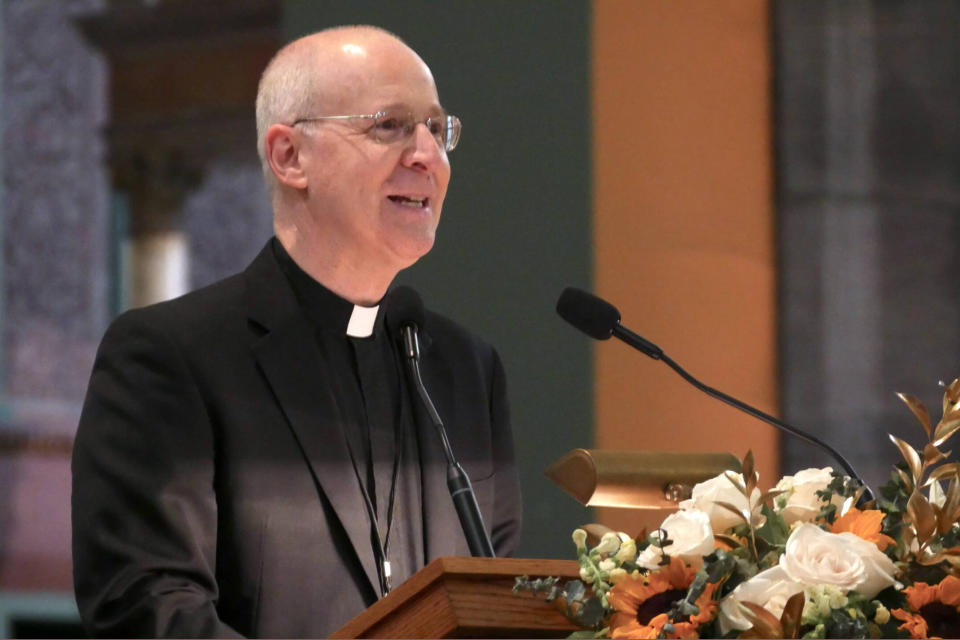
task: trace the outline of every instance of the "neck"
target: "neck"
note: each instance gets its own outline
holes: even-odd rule
[[[315,280],[342,298],[356,305],[365,306],[373,306],[382,299],[398,270],[374,264],[372,260],[350,260],[343,252],[323,237],[311,236],[298,227],[274,224],[274,228],[277,238],[296,264]]]

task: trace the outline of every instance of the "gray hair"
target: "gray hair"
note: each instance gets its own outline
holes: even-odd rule
[[[291,124],[296,118],[310,115],[316,93],[317,80],[314,65],[308,64],[305,58],[312,49],[303,40],[298,40],[281,49],[268,64],[260,79],[256,101],[256,118],[257,150],[265,180],[271,194],[278,185],[266,158],[265,141],[266,130],[272,125],[280,123]]]

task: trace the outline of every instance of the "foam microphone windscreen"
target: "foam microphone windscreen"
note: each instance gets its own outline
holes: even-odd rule
[[[385,319],[390,335],[398,336],[402,327],[408,325],[415,325],[418,329],[422,329],[424,325],[424,306],[419,294],[409,286],[402,285],[394,288],[387,294],[383,303],[385,308]]]
[[[610,338],[614,329],[620,323],[620,312],[613,305],[590,293],[573,287],[567,287],[562,293],[557,303],[557,312],[564,320],[593,338],[601,340],[605,340]]]

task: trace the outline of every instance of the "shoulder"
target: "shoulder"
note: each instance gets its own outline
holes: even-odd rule
[[[425,313],[425,332],[429,338],[427,353],[429,357],[448,361],[460,368],[467,366],[481,370],[484,376],[488,377],[502,370],[502,366],[499,355],[494,347],[484,339],[455,320],[427,309]]]
[[[425,330],[430,337],[431,341],[441,347],[468,350],[479,353],[495,353],[493,346],[479,336],[456,321],[436,312],[426,309],[425,314]]]
[[[128,341],[138,337],[151,336],[186,346],[204,343],[234,329],[240,329],[246,324],[243,309],[244,292],[246,287],[242,274],[238,274],[171,300],[125,311],[112,321],[104,337],[103,344]]]

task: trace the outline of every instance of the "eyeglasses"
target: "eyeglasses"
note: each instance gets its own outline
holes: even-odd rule
[[[440,148],[448,153],[457,147],[463,125],[456,115],[444,114],[428,117],[423,120],[417,120],[412,113],[402,111],[384,110],[373,114],[320,116],[296,119],[290,126],[295,126],[302,123],[329,120],[370,119],[373,123],[367,132],[378,142],[388,144],[408,139],[413,135],[417,124],[423,123],[434,138]]]

